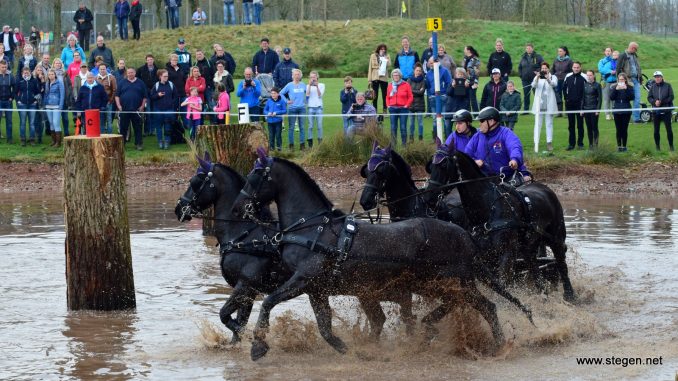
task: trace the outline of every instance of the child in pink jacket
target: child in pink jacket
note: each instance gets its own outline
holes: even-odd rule
[[[228,93],[223,83],[218,83],[217,87],[218,97],[217,103],[213,110],[218,113],[217,118],[220,124],[230,124],[230,98]],[[228,115],[228,117],[225,116]]]
[[[187,111],[186,118],[189,123],[190,132],[190,136],[191,140],[195,140],[197,128],[201,123],[202,105],[202,99],[199,95],[197,87],[191,87],[190,91],[190,95],[185,101],[181,103],[181,106],[187,106]]]

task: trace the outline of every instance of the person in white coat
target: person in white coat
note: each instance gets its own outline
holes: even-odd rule
[[[532,87],[535,91],[535,95],[534,102],[532,106],[532,111],[535,116],[534,139],[534,149],[535,153],[539,152],[540,133],[542,124],[545,122],[546,126],[546,133],[547,151],[553,152],[552,138],[553,140],[553,118],[558,111],[556,97],[554,90],[558,83],[557,78],[550,73],[548,62],[543,62],[540,68],[540,72],[535,77],[532,82]]]

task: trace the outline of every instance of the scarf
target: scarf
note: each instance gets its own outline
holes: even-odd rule
[[[64,70],[63,68],[61,69],[54,69],[55,71],[55,75],[56,73],[57,77],[63,77],[64,75]]]
[[[399,86],[403,83],[402,78],[401,80],[397,82],[393,81],[391,82],[392,86],[392,90],[390,94],[390,96],[395,96],[397,92],[398,86]]]
[[[424,80],[424,76],[422,75],[423,76],[416,77],[412,77],[409,79],[413,82],[418,83],[423,81]]]
[[[85,73],[79,72],[78,75],[81,79],[82,83],[86,83],[87,73]]]
[[[570,59],[569,55],[565,55],[565,56],[561,58],[562,57],[557,56],[556,59],[557,61],[562,62],[566,60]]]
[[[84,87],[85,86],[91,90],[92,90],[93,87],[97,86],[97,82],[95,81],[91,84],[90,84],[87,82],[84,83]]]
[[[31,55],[27,56],[23,56],[24,64],[24,66],[30,66],[30,61],[32,61],[34,57],[32,56],[34,55]]]
[[[226,69],[225,71],[224,69],[223,74],[220,75],[218,71],[216,72],[215,73],[213,80],[214,83],[218,83],[222,81],[222,79],[228,76],[229,74],[229,73]]]

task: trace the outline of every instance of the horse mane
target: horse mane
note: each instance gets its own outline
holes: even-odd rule
[[[404,174],[406,179],[408,183],[411,187],[416,188],[416,186],[412,178],[412,172],[411,168],[403,158],[398,153],[391,149],[392,163],[400,173]]]
[[[236,188],[242,189],[246,183],[246,178],[234,169],[232,167],[219,163],[214,163],[215,168],[218,167],[222,170],[228,175],[238,183],[235,184]],[[258,216],[262,221],[274,221],[274,217],[270,210],[270,207],[267,205],[260,209]]]
[[[455,154],[460,163],[465,164],[474,172],[474,176],[477,177],[484,177],[486,176],[482,171],[476,164],[474,160],[467,154],[461,151],[455,151]]]
[[[245,185],[246,181],[245,177],[239,173],[234,169],[226,165],[219,163],[215,163],[215,167],[218,167],[222,169],[229,174],[239,182],[239,183],[235,185],[239,186],[242,189]]]
[[[302,180],[304,182],[311,188],[313,192],[317,193],[321,200],[326,206],[329,210],[333,209],[333,203],[328,199],[315,180],[313,180],[307,172],[297,164],[288,160],[274,156],[273,161],[282,164],[286,164],[293,170],[298,173]]]

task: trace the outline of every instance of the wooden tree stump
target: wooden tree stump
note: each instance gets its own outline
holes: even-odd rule
[[[98,138],[88,138],[84,136],[72,136],[64,139],[64,188],[66,237],[66,262],[67,302],[69,310],[91,309],[96,310],[122,310],[136,307],[128,218],[123,137],[119,135],[102,135]]]
[[[226,125],[211,125],[199,126],[196,135],[196,147],[200,156],[207,150],[213,161],[230,166],[244,176],[249,173],[257,157],[256,152],[257,147],[261,146],[268,147],[268,135],[259,123]],[[203,219],[203,235],[214,235],[214,221],[209,219]],[[213,211],[211,207],[203,212],[206,217],[213,217]]]

